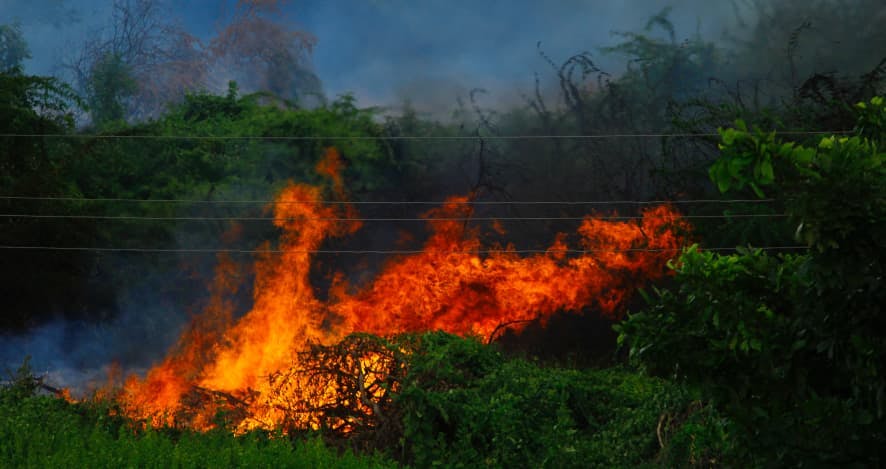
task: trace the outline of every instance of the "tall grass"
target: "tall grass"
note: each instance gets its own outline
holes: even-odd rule
[[[349,452],[341,453],[324,445],[318,438],[292,442],[286,438],[270,438],[267,434],[255,433],[237,437],[226,431],[215,431],[206,433],[180,432],[163,429],[134,430],[121,419],[109,416],[99,408],[83,404],[74,404],[49,396],[24,396],[10,388],[0,391],[0,466],[46,468],[50,467],[93,468],[152,467],[165,468],[233,467],[338,468],[375,468],[396,467],[395,463],[378,456],[355,455]]]

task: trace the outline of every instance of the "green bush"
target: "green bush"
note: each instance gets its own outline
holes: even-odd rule
[[[419,335],[407,334],[388,339],[359,335],[341,348],[328,347],[322,350],[351,350],[347,344],[392,346],[405,355],[405,367],[396,366],[390,380],[395,397],[383,412],[400,420],[400,424],[375,426],[376,432],[394,432],[395,440],[389,434],[367,439],[366,427],[346,436],[322,433],[326,441],[294,431],[287,438],[280,432],[258,431],[235,437],[224,426],[204,433],[172,428],[144,428],[120,416],[114,402],[89,401],[77,404],[37,393],[41,384],[23,367],[10,385],[0,390],[0,463],[8,467],[220,467],[243,466],[307,467],[394,467],[394,459],[414,467],[667,467],[712,464],[720,460],[729,440],[723,418],[686,388],[627,369],[579,370],[543,367],[525,360],[509,359],[481,342],[437,332]],[[387,442],[380,449],[389,453],[387,457],[332,450],[355,440]]]
[[[710,432],[717,418],[709,411],[702,411],[691,394],[680,387],[624,369],[585,371],[544,367],[522,360],[506,359],[494,350],[474,340],[438,333],[422,335],[421,345],[413,355],[398,399],[403,415],[403,447],[409,461],[418,467],[442,466],[453,467],[633,467],[640,465],[684,465],[716,457],[723,443],[722,437]]]
[[[315,438],[293,442],[281,437],[271,437],[266,433],[257,432],[235,437],[225,430],[205,433],[177,432],[166,429],[152,429],[136,430],[122,418],[109,416],[109,405],[73,404],[55,397],[34,394],[33,377],[21,375],[11,385],[0,390],[0,467],[155,467],[159,468],[214,467],[293,467],[297,468],[340,467],[344,468],[397,467],[394,463],[377,456],[358,456],[348,452],[340,454]]]
[[[736,456],[742,464],[844,464],[878,465],[886,438],[886,334],[886,322],[882,310],[886,297],[882,283],[886,258],[882,241],[886,235],[886,167],[881,146],[885,139],[883,99],[860,105],[859,136],[823,137],[815,148],[779,141],[775,135],[738,124],[736,129],[722,130],[721,157],[711,169],[711,177],[723,191],[749,186],[762,197],[765,186],[778,184],[799,241],[809,246],[808,254],[772,256],[753,248],[724,256],[688,248],[674,265],[676,288],[657,291],[650,307],[619,324],[620,341],[630,343],[631,356],[655,374],[674,376],[700,387],[730,419],[732,431],[741,450]]]

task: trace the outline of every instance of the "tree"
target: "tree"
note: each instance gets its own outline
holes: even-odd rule
[[[94,101],[98,90],[98,101],[104,103],[92,112],[102,114],[96,121],[106,120],[108,116],[120,117],[138,120],[159,117],[168,105],[181,102],[187,93],[202,91],[222,91],[233,75],[247,91],[265,91],[284,99],[294,100],[316,95],[322,99],[319,79],[310,71],[309,59],[315,40],[310,34],[291,29],[267,17],[281,14],[279,1],[238,1],[231,16],[215,37],[205,42],[185,31],[164,8],[162,0],[114,0],[111,23],[107,28],[93,31],[80,52],[66,64],[80,89]]]
[[[281,7],[285,2],[272,0],[256,1],[238,0],[231,20],[211,41],[208,47],[213,61],[217,62],[217,66],[229,66],[246,74],[240,82],[246,89],[267,91],[284,99],[295,100],[313,95],[321,96],[322,91],[319,80],[310,70],[308,62],[317,38],[305,32],[290,29],[279,22],[271,20],[268,16],[278,16],[282,14]]]
[[[21,30],[21,25],[17,22],[12,24],[0,25],[0,73],[13,73],[20,72],[22,68],[24,60],[31,58],[30,52]]]
[[[73,107],[81,103],[72,89],[54,78],[25,75],[17,73],[0,73],[0,133],[5,134],[0,139],[0,194],[7,196],[78,196],[76,183],[66,176],[77,160],[72,155],[70,142],[63,139],[35,138],[19,134],[62,134],[73,130]],[[98,312],[107,295],[96,291],[91,299],[93,313],[82,311],[84,284],[88,282],[78,266],[88,264],[89,254],[71,251],[51,254],[22,250],[3,250],[0,272],[0,294],[7,300],[0,318],[0,330],[20,329],[41,322],[60,311],[86,315]],[[1,199],[0,211],[7,216],[0,218],[0,245],[74,245],[94,238],[94,231],[83,223],[39,220],[8,215],[37,213],[43,206],[36,202],[16,199]],[[62,203],[55,207],[59,214],[71,210],[71,205]]]
[[[113,10],[111,24],[107,29],[93,31],[78,54],[66,64],[81,91],[90,96],[90,100],[102,104],[92,112],[100,112],[99,121],[110,116],[141,119],[158,116],[168,103],[182,99],[185,93],[206,86],[208,64],[199,40],[172,21],[159,0],[115,0],[112,6]]]
[[[862,75],[875,67],[884,58],[882,50],[869,45],[886,43],[886,6],[879,0],[857,0],[850,2],[835,2],[827,0],[737,0],[737,27],[729,32],[733,45],[733,69],[750,81],[756,81],[763,86],[761,97],[776,99],[797,94],[807,78],[819,74],[833,77]]]
[[[90,80],[86,91],[93,124],[100,126],[109,122],[123,120],[126,116],[126,103],[137,91],[137,84],[131,75],[130,68],[125,64],[120,56],[109,53],[93,64],[90,73]]]

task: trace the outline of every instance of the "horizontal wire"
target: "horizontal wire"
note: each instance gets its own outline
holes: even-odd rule
[[[111,252],[168,253],[214,254],[218,253],[241,254],[276,253],[309,254],[389,254],[393,255],[431,253],[450,254],[532,254],[555,253],[578,254],[631,252],[676,252],[688,247],[657,249],[640,248],[616,250],[604,249],[523,249],[519,250],[497,249],[440,251],[428,250],[296,250],[269,249],[265,250],[249,249],[191,249],[133,248],[89,247],[31,246],[0,245],[0,249],[7,250],[84,251]],[[767,246],[754,248],[764,250],[785,250],[808,249],[808,246]],[[736,247],[718,247],[714,248],[700,248],[704,251],[727,251],[736,250]]]
[[[634,220],[646,218],[642,216],[600,216],[568,217],[444,217],[410,218],[314,218],[288,217],[283,218],[267,217],[175,217],[92,215],[18,214],[0,214],[0,218],[51,219],[82,219],[115,220],[175,221],[274,221],[278,220],[289,221],[326,221],[349,222],[416,222],[439,221],[578,221],[586,219],[603,220]],[[718,215],[680,215],[679,218],[694,219],[743,218],[772,218],[787,217],[787,214],[746,214]]]
[[[604,205],[627,204],[642,205],[651,204],[734,203],[774,203],[777,199],[698,199],[676,200],[652,200],[570,201],[348,201],[328,200],[306,201],[248,200],[206,200],[184,199],[146,199],[124,198],[99,198],[9,195],[0,195],[0,200],[60,201],[77,202],[113,202],[136,203],[179,203],[212,204],[313,204],[340,205]]]
[[[328,140],[475,140],[479,139],[492,140],[560,139],[596,139],[619,138],[647,138],[720,136],[715,132],[700,133],[622,133],[587,135],[578,134],[556,135],[496,135],[474,136],[329,136],[226,136],[170,135],[113,135],[91,134],[38,134],[6,133],[0,134],[1,138],[59,138],[130,139],[181,140],[254,140],[305,141]],[[842,134],[852,133],[852,130],[829,131],[798,131],[775,131],[779,134],[796,135]]]

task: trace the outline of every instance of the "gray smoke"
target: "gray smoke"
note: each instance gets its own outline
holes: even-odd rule
[[[649,17],[669,5],[674,7],[671,17],[681,37],[699,32],[709,38],[718,38],[734,17],[730,2],[712,2],[704,0],[629,0],[617,2],[606,0],[563,0],[555,2],[520,0],[474,2],[469,0],[432,0],[340,1],[306,0],[289,3],[285,9],[286,20],[320,39],[312,57],[315,69],[329,98],[351,91],[363,105],[392,105],[408,98],[418,110],[445,114],[454,106],[455,98],[474,88],[486,88],[498,103],[513,103],[514,90],[532,87],[534,73],[550,71],[535,51],[538,42],[555,61],[611,43],[613,31],[638,30]],[[34,57],[26,63],[26,72],[34,74],[62,74],[61,64],[89,35],[108,25],[111,13],[109,0],[0,0],[0,24],[20,21]],[[205,39],[213,35],[224,12],[230,11],[234,1],[201,0],[189,2],[173,2],[166,5],[189,31]],[[598,56],[599,65],[614,72],[621,65],[620,58]],[[215,81],[225,83],[226,76]]]
[[[120,300],[120,314],[110,321],[97,323],[75,320],[58,319],[35,328],[25,335],[0,335],[0,381],[7,379],[9,373],[22,365],[26,357],[30,357],[30,364],[35,375],[44,377],[46,383],[58,387],[68,387],[76,394],[105,384],[112,364],[127,373],[140,373],[162,357],[170,346],[174,344],[187,320],[186,305],[178,305],[155,294],[156,280],[122,294]]]

